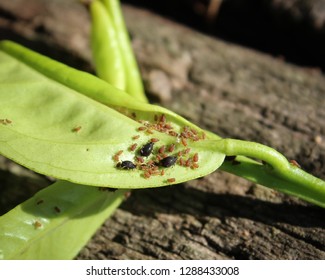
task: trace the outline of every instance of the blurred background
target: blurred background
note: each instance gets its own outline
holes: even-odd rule
[[[122,0],[122,2],[154,11],[157,13],[196,29],[204,33],[232,42],[271,54],[279,58],[298,65],[308,67],[325,70],[325,0],[175,0],[154,1],[146,0]]]

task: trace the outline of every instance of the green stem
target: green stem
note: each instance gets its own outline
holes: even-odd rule
[[[123,17],[120,4],[118,0],[102,0],[112,20],[113,25],[117,35],[117,39],[119,44],[119,48],[122,54],[122,57],[126,79],[126,92],[141,101],[148,103],[144,90],[141,76],[134,53],[132,47],[125,23]]]
[[[229,156],[246,156],[262,160],[268,164],[260,164],[241,157],[237,157],[236,160],[239,164],[234,165],[232,162],[225,162],[221,167],[222,170],[232,173],[245,178],[249,180],[280,191],[299,197],[322,207],[325,207],[325,182],[309,174],[298,167],[289,163],[285,157],[274,149],[258,143],[231,139],[223,139],[215,142],[215,148]]]

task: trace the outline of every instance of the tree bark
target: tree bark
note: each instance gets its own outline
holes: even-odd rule
[[[146,11],[124,5],[124,13],[133,41],[133,46],[139,62],[147,91],[152,102],[159,103],[201,126],[222,136],[259,142],[277,149],[290,159],[296,159],[304,169],[325,180],[325,78],[318,70],[305,69],[290,65],[278,59],[206,36]],[[106,222],[76,259],[325,259],[325,210],[288,196],[252,183],[227,173],[218,171],[208,176],[179,185],[154,189],[136,190]],[[92,71],[90,50],[88,41],[90,21],[86,9],[75,1],[60,0],[55,1],[37,0],[6,0],[0,2],[0,21],[1,39],[12,39],[27,46],[80,69]],[[6,175],[14,176],[13,163],[2,160],[1,168]],[[7,184],[2,183],[2,192],[8,188]]]

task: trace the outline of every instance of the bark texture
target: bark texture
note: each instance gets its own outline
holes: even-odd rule
[[[299,68],[269,56],[210,38],[143,10],[125,6],[124,12],[150,99],[171,109],[199,125],[222,136],[255,141],[272,146],[290,159],[296,159],[306,171],[325,179],[325,77],[316,70]],[[77,259],[325,259],[325,210],[308,204],[295,198],[284,195],[223,172],[216,172],[211,175],[176,186],[134,191],[110,219],[101,227],[93,238],[77,257]],[[37,0],[6,0],[0,2],[0,39],[12,39],[36,50],[83,70],[91,70],[89,43],[89,19],[86,9],[75,1],[59,0],[55,1]],[[14,183],[25,189],[27,198],[30,194],[26,185],[36,182],[38,186],[45,186],[48,180],[1,158],[1,199]],[[22,201],[23,195],[18,198],[12,196],[5,201],[11,204]],[[9,210],[2,198],[1,211]]]

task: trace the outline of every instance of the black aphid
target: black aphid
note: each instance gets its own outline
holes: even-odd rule
[[[123,169],[128,170],[136,168],[136,166],[133,162],[129,161],[125,160],[127,161],[122,161],[122,162],[117,164],[117,167]]]
[[[169,156],[167,157],[166,157],[161,160],[160,161],[160,165],[164,167],[170,167],[176,163],[177,159],[177,157],[175,156]]]
[[[150,142],[146,144],[140,149],[140,155],[146,157],[148,157],[151,153],[153,149],[154,143],[152,142]]]

